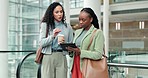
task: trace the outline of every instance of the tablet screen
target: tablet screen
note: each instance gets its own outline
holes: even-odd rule
[[[66,47],[69,47],[67,46],[75,48],[78,47],[74,44],[76,43],[61,43],[60,45],[63,50],[66,51],[67,51]]]

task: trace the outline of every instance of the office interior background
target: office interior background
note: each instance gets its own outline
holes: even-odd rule
[[[148,78],[147,70],[148,66],[148,59],[148,53],[148,33],[148,0],[109,0],[109,11],[107,14],[109,15],[108,20],[109,23],[107,29],[108,27],[108,59],[110,75],[110,78]],[[55,1],[55,0],[9,0],[8,3],[8,36],[8,52],[0,51],[0,54],[4,54],[2,53],[8,54],[8,78],[16,78],[17,70],[18,66],[22,60],[24,56],[35,51],[38,47],[39,31],[40,21],[45,11],[51,2]],[[37,76],[37,71],[38,65],[34,62],[35,54],[30,55],[32,56],[27,57],[20,68],[21,68],[19,72],[20,78],[36,78]],[[71,26],[75,29],[77,29],[79,11],[84,7],[83,5],[85,0],[69,0],[70,14],[70,19],[69,19]],[[101,28],[104,32],[106,30],[103,23],[103,18],[104,20],[103,14],[104,0],[94,0],[100,2],[100,22]],[[67,4],[63,2],[67,0],[56,0],[57,1],[59,1],[62,5]],[[4,71],[2,70],[0,69],[0,71]],[[2,78],[1,75],[0,78]],[[99,11],[99,6],[98,9]]]

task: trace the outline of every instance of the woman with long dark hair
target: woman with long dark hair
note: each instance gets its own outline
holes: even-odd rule
[[[39,44],[43,47],[42,52],[44,55],[43,60],[42,58],[41,73],[41,78],[67,78],[67,60],[65,54],[66,54],[62,49],[59,44],[60,43],[67,42],[71,42],[73,38],[73,31],[71,27],[71,26],[66,23],[65,22],[65,14],[64,10],[62,6],[59,2],[53,2],[47,9],[43,18],[41,22],[40,37]],[[61,34],[65,37],[58,41],[58,35]],[[48,33],[46,36],[46,32]]]

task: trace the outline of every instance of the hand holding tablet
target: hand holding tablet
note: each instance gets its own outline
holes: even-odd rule
[[[61,48],[65,51],[69,51],[65,48],[68,47],[76,48],[78,47],[74,44],[76,43],[60,43]]]

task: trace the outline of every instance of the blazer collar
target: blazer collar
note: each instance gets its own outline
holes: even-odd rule
[[[82,39],[81,44],[83,41],[88,35],[92,33],[95,28],[93,25],[92,25],[88,31],[87,32]],[[82,32],[83,32],[84,28],[83,28],[81,29],[80,29],[77,36],[75,37],[74,41],[75,43],[76,38],[79,37]]]

